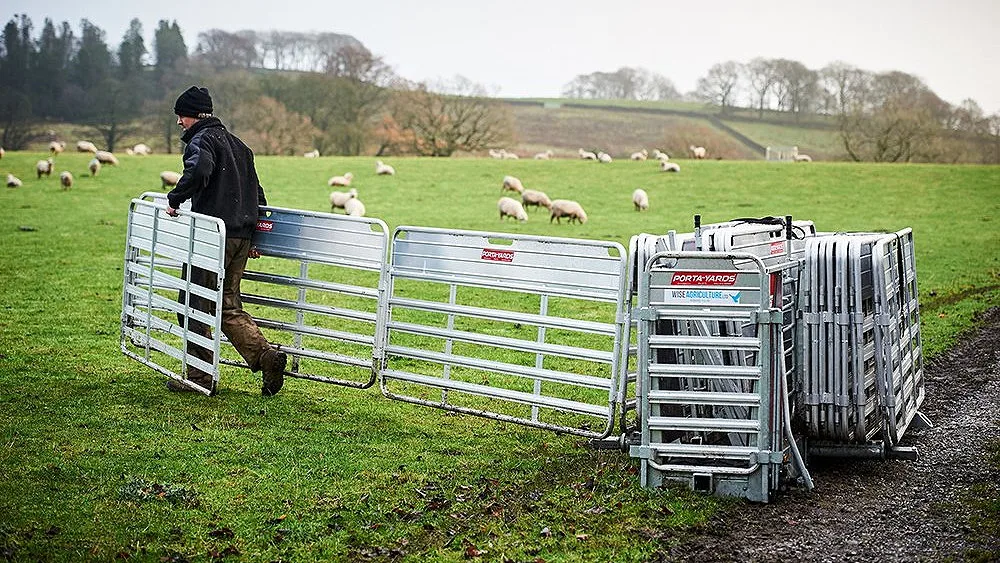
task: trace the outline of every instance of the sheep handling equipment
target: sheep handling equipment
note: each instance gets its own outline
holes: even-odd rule
[[[702,226],[697,216],[693,232],[633,236],[627,250],[616,242],[401,226],[391,233],[382,220],[262,206],[254,243],[263,257],[247,265],[242,301],[272,343],[290,356],[287,376],[359,389],[377,386],[385,398],[585,437],[596,447],[621,449],[638,460],[642,487],[680,480],[696,490],[766,502],[785,486],[813,487],[807,466],[810,456],[914,458],[917,452],[901,442],[908,428],[930,424],[918,410],[925,396],[912,233],[820,233],[811,222],[785,218],[742,219]],[[221,335],[221,286],[197,286],[184,273],[194,266],[224,277],[225,224],[182,207],[177,218],[167,216],[164,195],[149,191],[130,203],[125,255],[120,347],[124,354],[205,394],[211,391],[185,378],[189,365],[219,378],[221,365],[247,367]],[[177,299],[179,290],[215,304],[205,312]],[[187,330],[191,319],[213,326],[212,339]],[[189,353],[189,345],[213,351],[211,362]]]

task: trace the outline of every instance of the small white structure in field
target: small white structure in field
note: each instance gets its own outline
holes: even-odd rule
[[[331,177],[328,181],[328,186],[341,186],[345,187],[349,186],[353,178],[353,173],[348,172],[343,175]]]
[[[376,175],[395,175],[395,169],[390,165],[385,164],[379,159],[376,163],[375,169]]]
[[[525,210],[520,202],[509,197],[501,197],[498,201],[497,205],[501,221],[506,217],[512,217],[521,222],[527,221],[528,217]]]
[[[648,210],[649,206],[649,197],[647,192],[641,188],[637,188],[632,195],[632,200],[636,211],[641,211]]]

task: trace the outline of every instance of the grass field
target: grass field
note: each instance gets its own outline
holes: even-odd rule
[[[121,355],[118,348],[124,232],[129,200],[146,190],[160,191],[159,171],[179,168],[179,156],[125,157],[93,178],[85,175],[88,155],[64,154],[57,158],[56,171],[70,170],[78,177],[71,191],[61,190],[57,177],[34,179],[33,166],[43,153],[8,153],[0,162],[0,177],[10,171],[24,179],[24,187],[0,191],[0,264],[3,313],[0,324],[0,554],[13,560],[212,560],[281,561],[426,559],[449,560],[639,561],[653,558],[732,501],[703,497],[680,490],[647,491],[637,488],[636,467],[624,453],[590,451],[580,439],[384,400],[375,389],[359,391],[292,379],[274,399],[259,396],[259,381],[234,368],[224,368],[218,397],[167,394],[161,376]],[[690,230],[694,213],[708,223],[746,216],[785,215],[814,220],[823,231],[914,229],[925,349],[928,357],[940,354],[974,324],[977,312],[1000,304],[1000,167],[823,163],[800,165],[759,162],[681,161],[681,174],[660,174],[655,162],[505,161],[474,159],[395,159],[396,177],[375,177],[373,158],[258,158],[258,168],[272,206],[328,211],[326,178],[349,171],[370,216],[382,218],[389,226],[416,225],[607,240],[626,244],[632,234]],[[500,222],[495,208],[504,174],[518,175],[527,187],[582,202],[590,218],[585,225],[554,224],[539,210],[526,223]],[[650,192],[651,210],[635,213],[629,195],[638,186]]]

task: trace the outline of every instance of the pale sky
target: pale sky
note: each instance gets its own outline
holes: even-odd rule
[[[147,47],[152,50],[152,35],[159,19],[178,20],[190,50],[196,45],[198,32],[213,28],[234,31],[243,29],[341,33],[354,36],[405,78],[416,81],[448,79],[461,75],[505,97],[559,97],[564,85],[580,74],[613,71],[623,66],[640,67],[670,78],[681,92],[690,92],[713,64],[732,60],[744,63],[755,57],[795,59],[814,71],[838,60],[873,72],[897,70],[921,77],[942,99],[957,105],[967,98],[975,99],[986,113],[1000,113],[1000,0],[808,0],[786,1],[712,0],[615,2],[587,0],[366,0],[285,3],[272,0],[169,0],[115,4],[61,0],[38,1],[0,0],[3,23],[16,13],[26,13],[34,23],[36,37],[46,17],[70,23],[76,33],[84,16],[107,33],[107,42],[115,49],[133,16],[142,21]]]

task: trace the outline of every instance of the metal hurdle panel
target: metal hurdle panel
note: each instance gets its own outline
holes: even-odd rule
[[[289,376],[358,388],[368,388],[374,384],[381,351],[379,316],[385,295],[388,248],[388,229],[383,220],[273,207],[262,207],[253,241],[263,258],[249,262],[243,279],[242,300],[245,307],[273,344],[291,356]],[[224,359],[229,364],[244,366],[242,358]]]
[[[213,391],[187,380],[188,367],[192,366],[212,376],[214,384],[218,379],[222,291],[221,281],[224,277],[225,225],[221,220],[181,209],[177,218],[166,215],[166,203],[133,199],[129,209],[123,272],[124,276],[121,321],[121,349],[124,354],[167,376],[179,381],[207,395]],[[192,266],[214,273],[219,283],[212,287],[198,285],[182,276],[182,268],[189,270]],[[188,324],[192,319],[213,327],[213,337],[209,339],[188,330]],[[204,299],[214,305],[215,315],[192,308],[191,296]],[[209,363],[188,352],[189,343],[211,352],[213,360]],[[178,292],[184,290],[186,297],[184,303],[178,303]]]
[[[746,253],[697,252],[660,252],[648,258],[639,281],[639,307],[634,314],[639,318],[638,357],[641,424],[640,443],[630,448],[630,455],[641,459],[641,484],[653,488],[670,479],[688,482],[691,488],[766,502],[779,484],[786,453],[782,432],[787,427],[787,396],[780,363],[782,313],[771,305],[771,276],[761,259]],[[718,328],[731,324],[752,328],[738,334],[723,334]]]
[[[468,231],[457,231],[407,226],[397,228],[393,235],[387,304],[384,320],[385,357],[379,375],[381,389],[388,398],[598,439],[611,435],[617,405],[623,399],[619,394],[619,363],[627,354],[624,338],[628,316],[625,307],[627,257],[621,245],[609,242]]]

